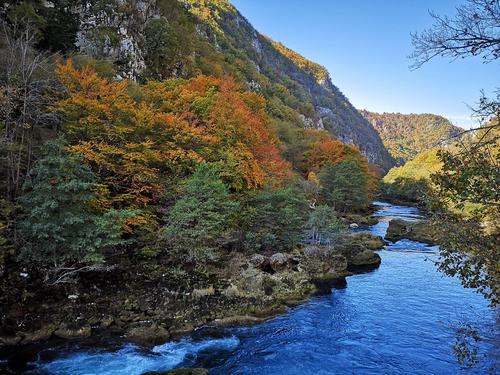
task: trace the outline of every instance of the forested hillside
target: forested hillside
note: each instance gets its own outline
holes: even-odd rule
[[[361,113],[372,125],[379,133],[386,147],[392,156],[401,165],[414,158],[422,152],[427,151],[439,145],[442,141],[451,139],[463,130],[453,125],[444,117],[432,114],[415,114],[385,113],[381,114],[362,110]]]
[[[89,334],[91,321],[121,329],[135,329],[137,321],[148,322],[148,329],[164,338],[165,330],[189,330],[184,323],[201,324],[218,316],[252,313],[249,308],[269,315],[287,299],[301,299],[345,277],[349,265],[377,267],[381,259],[359,239],[352,248],[345,227],[353,216],[362,219],[376,188],[380,173],[393,164],[377,133],[331,82],[325,69],[261,35],[226,1],[161,0],[140,2],[106,1],[6,2],[2,8],[0,39],[1,210],[0,215],[0,323],[9,332],[0,335],[0,344],[38,341],[40,326],[49,338],[57,330],[59,338]],[[334,239],[339,253],[313,251],[307,258],[299,249],[306,243],[331,247]],[[20,325],[38,333],[17,332]]]
[[[229,74],[248,89],[261,94],[268,99],[266,109],[285,138],[297,133],[301,128],[324,129],[345,143],[357,145],[371,162],[388,171],[393,161],[386,151],[377,133],[332,83],[325,69],[257,32],[247,20],[226,0],[209,1],[175,0],[125,2],[116,0],[103,2],[74,0],[54,3],[54,7],[44,6],[44,2],[33,2],[37,14],[32,14],[33,22],[41,31],[41,39],[38,43],[39,47],[63,53],[81,53],[92,58],[114,63],[108,67],[100,61],[99,68],[106,70],[108,75],[126,77],[141,81],[147,79],[188,78],[198,74],[217,75]],[[6,11],[12,16],[13,9]]]

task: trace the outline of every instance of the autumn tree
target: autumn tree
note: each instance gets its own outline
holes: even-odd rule
[[[344,160],[348,157],[360,157],[359,149],[345,144],[338,140],[332,138],[328,135],[324,134],[320,140],[311,142],[308,148],[304,153],[303,158],[303,169],[306,171],[312,171],[317,173],[328,163],[336,164]]]
[[[270,130],[264,98],[257,94],[244,91],[231,77],[217,77],[199,76],[187,81],[182,80],[148,83],[144,89],[148,100],[158,110],[169,113],[174,113],[211,137],[214,145],[199,151],[205,160],[217,164],[223,179],[235,190],[253,189],[261,186],[267,181],[278,184],[291,173],[289,164],[283,160],[276,145],[277,140]]]
[[[181,177],[186,176],[203,159],[197,150],[208,141],[201,130],[191,125],[185,120],[173,114],[157,111],[147,103],[134,101],[128,91],[128,84],[126,80],[117,82],[102,78],[89,68],[77,71],[69,61],[57,69],[58,76],[67,89],[67,97],[57,103],[54,110],[64,116],[64,131],[70,143],[69,151],[82,156],[101,176],[100,182],[104,205],[121,207],[122,206],[143,207],[157,201],[162,190],[162,180],[167,175]]]

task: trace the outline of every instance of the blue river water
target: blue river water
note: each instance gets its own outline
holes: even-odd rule
[[[498,313],[488,307],[488,303],[481,295],[462,287],[457,279],[444,277],[437,270],[435,264],[438,258],[436,247],[408,240],[403,240],[387,246],[379,252],[382,259],[382,265],[375,271],[349,277],[346,288],[332,290],[331,294],[315,298],[283,315],[259,325],[227,329],[220,332],[200,332],[192,337],[157,346],[149,351],[128,344],[115,350],[73,348],[58,354],[57,358],[47,362],[39,359],[35,373],[85,375],[97,374],[122,375],[142,374],[147,371],[164,371],[177,367],[206,367],[213,374],[454,374],[477,374],[500,373],[500,342]],[[469,368],[461,367],[454,353],[453,346],[461,327],[473,327],[482,339],[470,347],[477,350],[478,364]],[[379,209],[375,214],[380,220],[375,226],[359,230],[384,236],[390,219],[420,220],[420,216],[417,209],[376,202]]]

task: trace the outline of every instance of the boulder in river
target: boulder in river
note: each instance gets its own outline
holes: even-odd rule
[[[431,228],[427,222],[409,222],[404,220],[398,219],[394,219],[389,222],[389,226],[385,238],[390,241],[396,242],[402,239],[408,239],[429,244],[435,243],[435,236],[432,232]]]
[[[337,277],[343,277],[347,269],[347,260],[343,255],[325,247],[313,246],[309,246],[304,249],[304,259],[302,264],[309,275],[314,276],[329,274],[337,275]]]

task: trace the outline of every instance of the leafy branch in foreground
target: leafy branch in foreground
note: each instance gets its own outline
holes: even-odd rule
[[[500,301],[500,193],[498,189],[500,185],[500,170],[499,165],[500,145],[497,128],[489,128],[476,133],[472,143],[462,142],[462,146],[456,154],[444,149],[438,153],[443,165],[442,170],[431,177],[435,191],[435,200],[428,201],[433,212],[432,223],[441,234],[442,259],[438,267],[446,274],[459,277],[464,286],[474,288],[490,299],[493,305],[498,305]],[[482,144],[477,147],[477,140]]]

